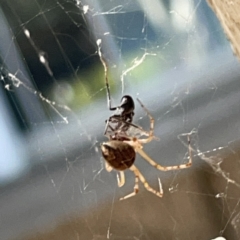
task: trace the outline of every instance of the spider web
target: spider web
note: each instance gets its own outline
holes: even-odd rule
[[[6,0],[0,2],[1,32],[0,51],[1,87],[1,158],[0,183],[1,188],[0,233],[1,239],[90,239],[94,240],[107,239],[240,239],[240,206],[239,151],[239,67],[219,24],[206,2],[201,0],[143,1],[79,1],[75,0],[21,1]],[[140,157],[136,157],[136,165],[154,189],[158,189],[158,179],[161,179],[164,194],[162,199],[146,191],[142,185],[137,196],[123,201],[118,200],[133,191],[134,177],[130,171],[126,171],[126,184],[121,188],[117,187],[116,171],[109,173],[105,170],[100,148],[100,143],[107,140],[103,135],[106,120],[113,113],[108,110],[103,66],[99,57],[99,47],[107,65],[113,106],[117,106],[125,93],[140,99],[155,119],[154,133],[156,137],[151,143],[144,145],[144,151],[158,163],[164,166],[178,165],[188,161],[188,151],[187,136],[190,135],[193,163],[191,168],[177,171],[161,172],[155,169]],[[148,131],[150,121],[141,107],[135,100],[135,113],[133,123]],[[131,127],[129,131],[133,136],[145,135],[137,128]]]

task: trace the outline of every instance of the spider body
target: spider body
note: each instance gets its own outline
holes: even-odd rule
[[[135,179],[134,191],[119,200],[123,200],[136,195],[140,189],[138,183],[140,179],[145,189],[159,197],[163,197],[163,192],[160,180],[159,181],[159,191],[153,189],[139,170],[134,164],[136,153],[140,154],[148,163],[157,169],[163,171],[167,171],[183,169],[190,167],[192,164],[192,150],[190,144],[190,134],[186,134],[188,139],[188,147],[189,159],[187,163],[173,166],[163,166],[157,163],[143,151],[143,145],[150,142],[155,138],[154,133],[154,119],[147,109],[139,99],[137,100],[149,118],[150,122],[150,129],[147,131],[132,123],[133,119],[135,106],[132,98],[129,94],[122,97],[120,105],[117,107],[112,107],[111,104],[110,89],[107,74],[107,65],[103,58],[99,45],[102,41],[97,41],[98,45],[98,53],[101,61],[104,67],[106,91],[107,93],[108,107],[110,111],[117,111],[106,120],[106,124],[104,134],[110,141],[102,143],[101,148],[102,155],[105,160],[105,167],[108,172],[114,170],[118,171],[117,178],[119,188],[125,184],[125,178],[124,171],[128,169],[134,173]],[[132,130],[133,127],[139,131],[139,137],[135,136]],[[141,137],[145,135],[145,138]]]
[[[119,171],[123,171],[130,168],[133,164],[135,160],[136,156],[135,150],[132,146],[125,142],[116,140],[106,142],[102,143],[101,147],[102,155],[109,165],[114,169]]]

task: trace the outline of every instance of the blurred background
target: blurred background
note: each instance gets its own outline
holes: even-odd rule
[[[148,0],[103,1],[53,0],[44,1],[34,0],[0,0],[0,71],[1,75],[0,102],[1,113],[0,118],[0,239],[21,240],[115,239],[180,239],[213,239],[221,236],[232,240],[240,238],[240,184],[239,137],[240,67],[218,21],[210,8],[204,0]],[[123,201],[118,200],[133,191],[134,179],[132,172],[126,170],[126,184],[118,189],[115,170],[108,174],[104,167],[104,160],[101,156],[100,144],[108,139],[104,136],[105,120],[114,113],[109,111],[107,103],[104,68],[99,58],[97,40],[101,39],[101,51],[107,64],[113,107],[118,105],[123,94],[129,94],[135,99],[139,97],[155,119],[155,135],[159,138],[144,146],[144,151],[158,163],[168,166],[181,164],[188,161],[188,151],[186,134],[190,133],[193,153],[193,167],[184,170],[161,172],[152,167],[138,155],[135,163],[153,188],[157,189],[159,177],[163,186],[164,195],[161,199],[150,193],[140,184],[140,191],[137,196]],[[149,130],[149,119],[136,101],[133,123]]]

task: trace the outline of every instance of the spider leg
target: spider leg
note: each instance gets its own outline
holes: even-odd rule
[[[136,148],[135,150],[147,161],[154,167],[158,169],[158,170],[165,171],[175,170],[189,168],[192,164],[192,149],[190,145],[190,138],[188,134],[188,144],[189,160],[188,162],[183,164],[171,166],[163,166],[157,163],[152,159],[140,148]]]
[[[125,175],[123,171],[119,171],[120,175],[117,174],[117,177],[118,187],[122,187],[125,183]]]
[[[109,119],[104,122],[106,122],[104,134],[106,137],[106,135],[108,128],[110,129],[112,133],[113,133],[117,131],[121,131],[126,132],[125,134],[126,134],[128,130],[130,126],[134,128],[139,129],[141,133],[140,135],[143,135],[149,137],[149,132],[144,130],[143,128],[130,122],[125,121],[119,118],[119,116],[112,115]],[[117,126],[116,126],[113,128],[110,123],[118,123]],[[153,139],[159,140],[159,138],[155,136],[151,136],[151,139],[155,138]],[[123,128],[127,126],[127,129],[125,129]],[[149,139],[148,141],[150,141]]]
[[[105,168],[107,172],[111,172],[113,169],[107,162],[106,160],[105,163]]]
[[[108,70],[106,62],[103,57],[102,55],[101,48],[101,40],[99,41],[98,39],[97,43],[98,47],[98,54],[101,62],[104,68],[105,79],[107,94],[107,98],[109,110],[115,110],[118,108],[114,107],[111,107],[111,100],[110,89],[108,79]]]
[[[133,192],[121,198],[120,199],[120,200],[124,200],[131,197],[135,196],[138,193],[139,189],[139,183],[138,185],[139,179],[143,184],[147,191],[151,192],[156,195],[156,196],[161,197],[163,196],[163,192],[162,187],[160,181],[159,182],[159,191],[157,191],[150,187],[144,176],[141,173],[138,168],[134,165],[133,164],[130,168],[130,170],[134,172],[135,177],[135,181],[134,190]]]
[[[105,128],[104,135],[105,137],[109,127],[111,131],[115,131],[114,130],[110,124],[110,120],[109,119],[104,122],[106,123]]]
[[[108,130],[109,129],[110,129],[112,133],[113,133],[120,128],[120,127],[122,123],[121,119],[119,115],[114,115],[108,118],[110,119],[106,120],[105,121],[105,125],[106,123],[105,128],[104,134],[106,137]],[[111,124],[115,124],[117,126],[111,126]]]
[[[134,196],[138,193],[139,189],[139,183],[138,185],[139,179],[139,173],[141,174],[138,170],[136,173],[134,172],[135,176],[135,180],[134,191],[131,193],[121,198],[120,199],[120,200],[124,200],[126,199]],[[135,171],[136,170],[132,170],[132,168],[134,165],[130,168],[130,170]]]
[[[118,187],[122,187],[125,183],[125,175],[123,171],[119,171],[120,175],[117,174],[117,177]],[[105,168],[107,172],[111,172],[113,169],[105,160]]]
[[[137,98],[137,100],[141,106],[147,114],[149,118],[150,122],[149,138],[150,139],[145,139],[149,141],[147,142],[150,142],[154,136],[154,132],[153,134],[154,128],[154,119],[150,113],[140,100]]]
[[[123,120],[120,122],[124,123],[124,124],[129,126],[130,128],[130,126],[140,130],[142,132],[144,133],[141,135],[149,136],[149,132],[144,130],[143,128],[130,122],[127,122]]]

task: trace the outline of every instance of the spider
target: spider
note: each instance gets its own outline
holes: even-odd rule
[[[132,123],[134,112],[134,102],[131,96],[127,95],[122,97],[120,106],[116,107],[111,106],[110,88],[109,87],[107,75],[107,66],[102,56],[99,44],[98,45],[98,53],[105,70],[105,80],[109,110],[116,110],[116,113],[111,116],[106,121],[106,125],[104,135],[109,138],[109,141],[101,143],[101,149],[102,155],[105,160],[105,167],[108,172],[114,170],[119,171],[120,175],[117,174],[118,187],[122,187],[125,183],[125,178],[124,171],[128,169],[134,173],[135,177],[135,183],[133,192],[119,199],[122,200],[135,196],[139,190],[139,180],[141,181],[146,190],[154,194],[159,197],[163,197],[163,192],[160,180],[159,181],[159,191],[153,189],[139,170],[134,164],[137,152],[150,164],[157,169],[163,171],[168,171],[189,168],[192,164],[192,153],[190,145],[190,138],[188,133],[188,143],[189,161],[183,164],[172,166],[163,166],[157,163],[143,151],[143,145],[150,142],[155,138],[154,133],[154,119],[141,101],[137,97],[137,100],[149,118],[150,122],[150,127],[149,131],[146,131],[139,126]],[[133,135],[128,131],[131,126],[137,129],[142,133],[140,137]],[[146,138],[141,138],[142,134],[146,136]]]

